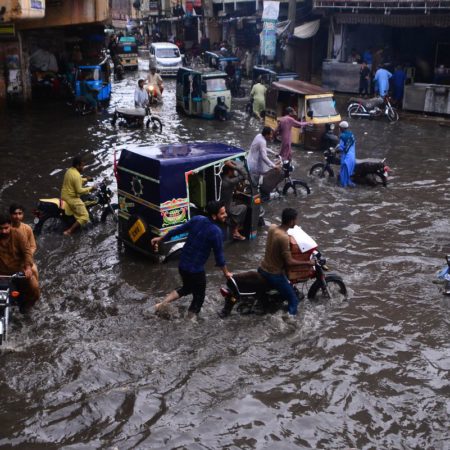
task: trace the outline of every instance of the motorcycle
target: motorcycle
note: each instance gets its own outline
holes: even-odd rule
[[[150,128],[151,123],[151,130],[155,132],[162,132],[163,125],[161,120],[158,116],[154,115],[149,107],[145,108],[116,108],[111,123],[114,127],[119,119],[119,124],[124,124],[130,128],[134,128],[141,127],[145,121],[146,128]]]
[[[390,169],[385,163],[386,158],[380,160],[369,158],[362,160],[356,160],[356,163],[354,173],[351,178],[353,182],[360,184],[367,184],[373,186],[375,186],[381,183],[385,187],[387,186]],[[337,148],[330,148],[324,151],[324,155],[325,163],[316,163],[309,169],[309,175],[320,178],[334,177],[335,175],[332,165],[340,165],[340,158],[337,154]]]
[[[22,299],[22,296],[17,285],[20,279],[25,279],[24,273],[19,272],[9,276],[0,275],[0,346],[6,343],[8,338],[8,334],[10,315],[10,309],[14,306],[19,306]]]
[[[373,118],[378,118],[386,116],[390,122],[395,122],[399,120],[399,115],[395,108],[391,104],[390,98],[387,96],[383,97],[376,97],[371,99],[355,98],[350,98],[347,110],[348,116],[351,118],[358,118],[362,117]]]
[[[34,217],[34,234],[39,235],[43,232],[47,232],[63,231],[73,225],[75,219],[73,215],[67,213],[65,207],[65,202],[61,199],[53,198],[51,199],[40,199],[36,209],[33,211]],[[107,186],[105,180],[103,180],[96,191],[81,197],[88,211],[91,223],[96,224],[105,222],[109,214],[111,215],[116,223],[118,219],[116,212],[118,208],[118,204],[112,203],[113,192]]]
[[[284,301],[276,290],[272,289],[264,277],[256,271],[248,271],[242,273],[236,274],[231,278],[227,280],[227,287],[221,287],[220,292],[224,300],[224,304],[223,309],[219,312],[219,316],[224,318],[230,315],[236,304],[237,306],[236,310],[242,314],[274,312],[282,308]],[[307,292],[307,299],[313,302],[336,300],[343,301],[347,299],[347,289],[341,276],[334,273],[326,273],[329,269],[326,264],[326,260],[317,249],[311,253],[315,260],[314,267],[304,279],[290,281],[300,301],[305,297],[300,291],[297,285],[303,282],[306,286],[312,280],[313,280]]]
[[[162,99],[158,99],[158,93],[157,86],[153,85],[147,85],[146,88],[149,98],[149,105],[151,106],[155,106],[161,103],[162,103]],[[163,89],[162,91],[161,89],[161,97],[162,95]]]
[[[301,180],[292,178],[291,175],[294,170],[294,166],[292,161],[281,161],[281,157],[277,156],[281,164],[280,169],[272,169],[263,175],[262,180],[259,186],[262,201],[267,201],[271,198],[271,194],[275,193],[279,195],[287,195],[292,190],[295,196],[304,196],[309,195],[311,191],[307,183]]]

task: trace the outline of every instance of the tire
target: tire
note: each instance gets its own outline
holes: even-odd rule
[[[344,301],[347,299],[347,290],[345,284],[341,278],[336,275],[330,274],[325,277],[328,292],[321,289],[320,283],[316,280],[311,286],[308,292],[308,299],[315,302],[324,301],[336,303]]]
[[[50,233],[58,231],[63,228],[62,223],[59,217],[49,216],[45,216],[40,219],[38,223],[36,223],[33,230],[35,235],[39,235],[42,233]]]
[[[151,130],[154,132],[161,133],[163,127],[162,122],[159,118],[155,117],[151,117],[150,122],[151,120],[152,125],[151,126]],[[149,122],[147,122],[147,127],[149,127]]]
[[[386,177],[384,175],[374,174],[374,178],[377,184],[381,184],[385,187],[387,187],[388,181]]]
[[[357,104],[353,104],[349,106],[347,110],[348,116],[353,119],[355,118],[359,118],[361,116],[356,116],[353,114],[357,113],[361,113],[363,112],[363,108],[361,105]]]
[[[387,116],[389,121],[392,122],[397,122],[399,119],[399,115],[395,108],[392,107],[388,109]]]
[[[306,196],[310,194],[310,190],[309,186],[305,182],[298,180],[293,180],[292,183],[288,183],[284,186],[283,191],[283,195],[287,195],[290,189],[293,191],[295,196]]]
[[[83,116],[84,116],[90,113],[91,112],[91,108],[89,104],[87,102],[83,101],[76,101],[74,106],[77,113]]]
[[[103,224],[105,222],[108,216],[108,215],[112,215],[113,219],[113,220],[116,224],[118,222],[118,218],[116,212],[117,208],[118,210],[118,205],[116,204],[111,204],[103,209],[100,220]]]
[[[309,173],[310,176],[321,178],[334,177],[334,172],[330,167],[326,167],[324,163],[316,163],[310,168]]]

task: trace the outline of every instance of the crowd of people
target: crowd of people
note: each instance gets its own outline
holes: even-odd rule
[[[395,70],[392,72],[387,69],[384,59],[384,48],[374,50],[371,46],[360,55],[354,47],[351,51],[348,62],[360,64],[359,79],[359,94],[363,96],[368,96],[373,93],[382,97],[387,95],[389,91],[392,91],[392,96],[398,108],[400,106],[404,93],[404,86],[407,78],[405,70],[403,66],[399,64],[395,65]]]

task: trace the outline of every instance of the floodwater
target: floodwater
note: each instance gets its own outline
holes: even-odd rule
[[[41,449],[309,449],[449,449],[450,401],[449,298],[442,295],[442,286],[433,283],[450,249],[449,231],[450,129],[432,121],[401,118],[397,124],[363,120],[352,123],[359,157],[386,157],[393,172],[388,189],[364,187],[344,190],[329,182],[309,180],[313,193],[306,199],[274,199],[266,208],[267,223],[278,222],[283,207],[298,207],[302,227],[318,241],[332,268],[342,275],[350,291],[348,302],[328,305],[302,302],[296,323],[285,322],[280,312],[272,316],[233,316],[220,321],[222,274],[209,261],[207,299],[197,324],[183,319],[189,300],[176,303],[170,321],[146,313],[164,294],[178,285],[176,261],[162,266],[131,253],[118,253],[113,222],[70,238],[50,234],[39,238],[37,259],[42,286],[42,299],[29,319],[15,315],[10,343],[0,356],[0,448]],[[64,171],[78,152],[90,156],[89,174],[112,181],[113,152],[134,144],[202,140],[222,141],[247,148],[261,125],[243,114],[245,101],[234,102],[234,119],[227,124],[181,117],[175,112],[173,80],[168,82],[160,112],[165,126],[162,135],[153,135],[145,130],[113,129],[108,115],[76,117],[66,105],[33,106],[23,112],[9,112],[1,117],[1,156],[0,203],[22,202],[30,213],[39,197],[58,196]],[[236,272],[257,266],[264,249],[267,228],[262,228],[256,241],[227,244],[226,255],[230,269]],[[143,60],[140,71],[115,84],[110,113],[116,105],[130,105],[137,78],[145,73]],[[295,150],[298,177],[306,178],[307,170],[322,155]]]

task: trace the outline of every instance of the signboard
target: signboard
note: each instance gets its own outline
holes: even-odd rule
[[[262,20],[277,20],[279,15],[279,9],[280,3],[277,1],[269,1],[265,0],[264,3],[263,9]]]
[[[152,15],[158,15],[159,13],[159,1],[150,1],[149,4],[149,14]]]
[[[8,38],[15,37],[15,28],[14,24],[10,23],[8,24],[0,24],[0,39],[3,38]]]

